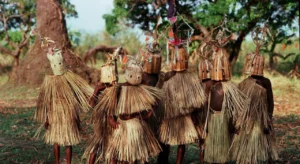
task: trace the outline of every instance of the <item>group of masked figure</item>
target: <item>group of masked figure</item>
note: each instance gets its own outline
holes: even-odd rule
[[[83,157],[88,159],[88,163],[148,163],[151,158],[158,156],[157,163],[167,163],[171,145],[178,145],[176,164],[184,163],[185,145],[195,143],[199,146],[200,162],[217,163],[226,163],[232,161],[251,164],[275,160],[279,157],[276,150],[272,119],[274,104],[270,80],[263,76],[264,57],[257,53],[251,53],[247,55],[246,72],[251,75],[236,86],[231,81],[231,71],[226,50],[221,47],[215,47],[211,60],[205,59],[200,62],[198,69],[199,78],[193,73],[188,70],[188,55],[183,45],[169,46],[171,56],[170,71],[165,73],[161,72],[161,56],[155,51],[148,51],[147,57],[141,63],[131,58],[127,61],[125,69],[125,83],[118,83],[115,58],[101,68],[101,79],[93,91],[87,82],[66,68],[61,49],[55,49],[47,54],[54,75],[47,75],[42,85],[35,114],[35,119],[44,123],[46,130],[44,137],[46,143],[54,145],[55,162],[59,164],[60,146],[66,146],[67,163],[71,163],[72,153],[72,146],[80,143],[80,123],[79,112],[93,108],[91,120],[93,131],[87,142]]]

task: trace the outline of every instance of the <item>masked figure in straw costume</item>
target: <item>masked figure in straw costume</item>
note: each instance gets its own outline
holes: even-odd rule
[[[126,82],[113,87],[108,93],[103,96],[95,108],[99,108],[99,110],[107,110],[107,118],[109,123],[113,129],[112,135],[109,140],[108,147],[106,151],[106,160],[111,161],[111,163],[124,162],[136,162],[134,161],[146,162],[149,158],[157,155],[161,150],[158,142],[150,127],[146,124],[144,120],[150,117],[152,113],[153,106],[157,105],[156,101],[162,97],[162,93],[159,89],[141,84],[142,78],[142,68],[133,60],[128,60],[125,72],[125,78]]]
[[[105,95],[110,92],[114,89],[114,84],[118,81],[117,70],[117,66],[116,59],[118,55],[120,48],[117,48],[113,55],[108,55],[108,60],[106,64],[101,67],[101,75],[100,82],[95,88],[94,93],[90,100],[90,105],[95,108],[92,114],[91,122],[93,125],[93,129],[94,131],[87,143],[87,146],[83,156],[85,158],[89,158],[89,164],[93,164],[96,161],[105,160],[105,154],[108,144],[110,136],[111,138],[112,129],[108,122],[107,117],[108,111],[103,110],[99,109],[99,105],[95,106],[100,102],[102,95]],[[98,158],[96,157],[98,152]]]
[[[54,145],[54,152],[56,163],[59,164],[60,146],[66,146],[67,163],[70,164],[72,156],[72,145],[77,145],[80,141],[80,135],[79,131],[80,127],[79,111],[87,112],[90,107],[88,101],[89,97],[91,97],[93,90],[86,81],[66,68],[65,62],[62,54],[62,50],[51,47],[48,47],[47,59],[48,57],[54,75],[46,75],[39,94],[37,105],[37,109],[34,116],[35,120],[44,123],[46,130],[44,137],[46,143]],[[42,42],[53,43],[55,42],[46,38],[42,38]]]
[[[249,110],[244,112],[241,118],[243,122],[243,126],[240,131],[238,135],[235,136],[232,147],[232,153],[233,157],[238,163],[249,164],[254,164],[266,161],[270,163],[274,160],[278,160],[278,155],[276,146],[275,141],[275,133],[273,127],[272,118],[274,107],[274,103],[271,83],[269,79],[263,76],[264,62],[264,57],[259,54],[260,44],[254,40],[257,46],[256,52],[254,53],[247,54],[246,59],[246,66],[245,73],[251,75],[239,84],[239,88],[250,98],[250,106]]]
[[[168,28],[167,53],[167,64],[169,64],[169,54],[171,54],[171,60],[170,62],[172,71],[165,73],[163,88],[164,96],[162,104],[163,115],[163,119],[159,128],[159,138],[162,143],[169,145],[178,145],[177,158],[176,164],[182,163],[184,156],[186,144],[195,142],[198,138],[197,132],[192,120],[191,115],[192,112],[204,105],[206,99],[203,87],[192,73],[188,71],[188,54],[184,46],[189,47],[188,44],[190,40],[193,30],[180,15],[177,16],[175,0],[171,0],[167,2],[169,6],[168,13],[168,17],[172,26]],[[181,22],[185,23],[177,26],[177,18],[182,18]],[[181,32],[186,32],[187,33],[186,38],[181,37]],[[181,30],[180,27],[189,27],[189,29]]]
[[[162,61],[161,54],[161,50],[158,43],[156,42],[155,42],[151,44],[148,44],[147,50],[143,52],[143,60],[142,58],[143,64],[143,73],[142,84],[154,87],[161,88],[163,84],[164,80],[164,73],[161,72],[161,59]],[[147,122],[150,126],[157,137],[158,137],[158,129],[162,119],[163,114],[162,111],[161,106],[161,102],[159,102],[159,105],[154,109],[154,113],[152,115],[147,121]],[[160,145],[162,149],[157,159],[157,163],[159,164],[168,163],[168,156],[170,151],[170,147],[160,142]]]
[[[203,106],[206,100],[204,90],[202,86],[194,75],[187,70],[188,66],[188,55],[185,49],[182,45],[174,45],[170,44],[171,59],[171,63],[172,71],[165,73],[165,81],[163,85],[163,91],[165,95],[163,99],[163,120],[160,126],[159,131],[159,137],[160,141],[168,145],[178,145],[177,159],[177,163],[182,163],[185,151],[185,144],[192,143],[198,139],[198,135],[191,118],[191,113]]]
[[[201,108],[197,110],[192,114],[192,118],[199,136],[199,142],[200,156],[200,163],[204,163],[204,143],[203,132],[206,119],[208,101],[206,101],[205,105]],[[211,63],[207,58],[206,56],[201,56],[204,58],[199,62],[198,69],[198,76],[201,81],[205,91],[205,95],[208,96],[211,88],[214,83],[215,82],[211,80],[211,76],[210,74],[212,67]]]
[[[205,140],[205,148],[204,161],[211,163],[224,163],[229,162],[230,158],[229,153],[231,142],[231,136],[239,127],[238,119],[240,114],[248,105],[248,100],[246,96],[230,81],[231,77],[231,71],[228,59],[228,55],[226,51],[222,46],[228,40],[233,36],[231,36],[221,41],[211,41],[210,43],[214,48],[214,53],[212,57],[212,63],[213,67],[211,71],[211,80],[213,80],[213,84],[210,89],[208,97],[208,108],[206,117],[206,121],[203,133],[203,137]],[[223,34],[219,32],[218,35]]]

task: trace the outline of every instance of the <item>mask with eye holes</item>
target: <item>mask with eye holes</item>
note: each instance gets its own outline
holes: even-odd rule
[[[126,67],[125,74],[125,79],[129,84],[133,85],[137,85],[141,83],[142,81],[142,67],[135,63],[131,63],[129,62]]]
[[[52,49],[52,51],[47,53],[47,57],[50,62],[51,67],[54,75],[61,75],[65,73],[66,72],[66,68],[62,54],[62,51],[59,49]]]

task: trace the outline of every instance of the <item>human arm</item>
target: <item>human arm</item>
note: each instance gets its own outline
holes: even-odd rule
[[[142,111],[138,114],[140,114],[140,118],[144,120],[146,120],[150,118],[153,113],[153,111],[151,110],[145,110],[143,111]]]
[[[274,101],[272,87],[271,83],[269,79],[264,80],[267,82],[265,82],[266,86],[267,93],[268,109],[268,113],[271,120],[273,116],[274,106]]]
[[[117,120],[116,116],[111,115],[107,116],[108,118],[108,120],[110,125],[113,129],[117,129],[119,126],[119,122]]]
[[[95,88],[94,92],[91,98],[90,99],[89,103],[91,107],[94,107],[96,104],[98,100],[98,96],[100,93],[102,91],[106,88],[104,84],[103,83],[99,83],[101,84],[98,84]]]
[[[164,81],[168,81],[170,79],[177,74],[176,73],[175,71],[172,71],[164,73]]]

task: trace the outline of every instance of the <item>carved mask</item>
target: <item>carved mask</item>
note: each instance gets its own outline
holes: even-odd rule
[[[115,65],[113,64],[108,64],[101,67],[101,76],[100,81],[103,83],[112,83],[112,82],[117,80],[115,69]]]
[[[207,60],[203,60],[199,62],[198,69],[198,75],[201,80],[210,79],[211,77],[210,72],[212,68],[212,66],[210,62],[206,59]]]
[[[54,75],[61,75],[65,73],[66,71],[64,60],[62,55],[62,51],[58,49],[49,49],[49,50],[47,54],[47,58],[49,59],[52,70]]]
[[[127,65],[125,72],[125,79],[129,84],[133,85],[137,85],[141,83],[142,81],[142,68],[139,66],[135,64],[131,64]]]
[[[257,56],[255,53],[250,53],[252,54],[247,54],[246,59],[245,74],[255,75],[259,76],[263,76],[264,62],[265,59],[264,56],[258,54]]]
[[[221,81],[226,80],[226,81],[231,79],[231,71],[229,62],[228,57],[229,56],[226,51],[225,49],[221,48],[217,50],[213,56],[213,60],[212,63],[213,67],[211,71],[211,79],[217,81]]]

